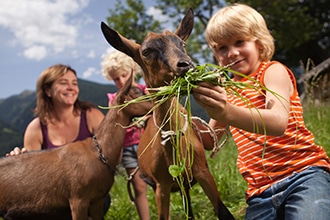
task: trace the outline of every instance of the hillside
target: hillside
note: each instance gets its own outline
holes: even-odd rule
[[[5,99],[1,100],[0,105],[0,156],[2,156],[11,149],[15,146],[22,146],[24,132],[27,125],[33,118],[33,110],[35,106],[35,91],[24,91],[18,95],[14,95]],[[78,83],[79,83],[80,90],[79,99],[86,101],[91,101],[97,106],[107,106],[108,103],[106,93],[110,92],[114,92],[117,90],[115,86],[111,85],[101,84],[79,79]],[[104,114],[107,111],[102,110]]]
[[[12,96],[6,99],[0,100],[0,157],[5,155],[5,153],[9,152],[13,147],[18,146],[22,146],[24,132],[27,125],[33,118],[33,110],[35,106],[35,91],[24,91],[17,95]],[[118,91],[114,85],[109,85],[96,83],[89,81],[79,79],[79,84],[80,90],[79,99],[86,101],[91,101],[97,106],[107,106],[108,102],[107,98],[106,93]],[[206,113],[192,98],[192,111],[193,115],[199,116],[205,120],[208,118]],[[102,110],[105,115],[106,110]]]
[[[6,155],[4,154],[8,152],[15,146],[22,146],[23,136],[23,131],[21,131],[7,124],[2,121],[0,121],[0,156]]]

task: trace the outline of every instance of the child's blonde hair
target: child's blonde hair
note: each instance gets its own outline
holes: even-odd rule
[[[113,51],[105,56],[102,62],[101,61],[102,74],[107,80],[111,81],[112,79],[109,72],[113,71],[122,70],[126,71],[130,73],[133,71],[133,74],[136,75],[136,74],[141,72],[141,68],[140,67],[132,58],[125,54],[119,51]]]
[[[273,38],[268,29],[265,21],[262,15],[254,9],[249,6],[242,4],[232,4],[234,5],[227,6],[219,10],[209,21],[206,30],[206,40],[213,51],[216,47],[217,44],[222,44],[223,41],[226,41],[232,38],[236,39],[249,40],[253,40],[263,48],[260,52],[260,57],[261,61],[267,61],[271,59],[274,53],[275,47]]]

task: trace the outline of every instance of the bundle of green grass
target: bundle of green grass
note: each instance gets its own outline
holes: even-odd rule
[[[235,93],[235,88],[251,87],[251,85],[233,81],[230,76],[230,72],[245,77],[249,78],[240,73],[230,69],[229,66],[230,65],[223,67],[212,64],[206,64],[204,65],[199,65],[189,70],[185,75],[175,78],[171,81],[169,85],[164,86],[156,88],[148,88],[149,93],[136,99],[130,101],[122,105],[122,107],[127,106],[128,104],[150,100],[156,100],[155,105],[157,106],[173,97],[175,97],[180,100],[185,97],[189,98],[191,94],[192,89],[198,86],[198,83],[203,82],[210,82],[216,85],[226,88],[227,91]],[[185,107],[189,106],[189,102]]]

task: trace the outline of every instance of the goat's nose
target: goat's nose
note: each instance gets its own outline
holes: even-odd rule
[[[184,68],[188,66],[190,66],[190,62],[188,61],[179,61],[177,65],[179,69],[180,68]]]
[[[177,63],[178,73],[181,75],[185,74],[189,69],[193,67],[193,64],[189,61],[180,61]]]

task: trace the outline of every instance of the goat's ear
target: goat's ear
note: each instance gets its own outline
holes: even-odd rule
[[[132,71],[130,76],[123,86],[117,93],[117,95],[119,95],[123,96],[128,94],[130,89],[131,88],[134,76],[133,71]]]
[[[180,23],[178,27],[174,33],[175,34],[179,36],[183,41],[187,40],[191,33],[194,25],[194,15],[192,7],[191,9],[190,7],[188,11]]]
[[[102,32],[108,43],[116,49],[126,54],[134,59],[135,57],[139,52],[140,45],[126,38],[121,35],[116,31],[107,26],[104,22],[101,22],[101,28]]]

